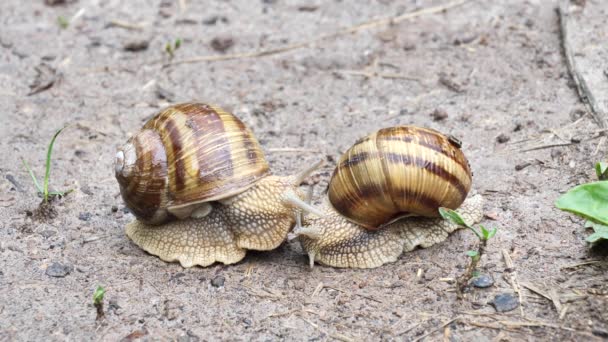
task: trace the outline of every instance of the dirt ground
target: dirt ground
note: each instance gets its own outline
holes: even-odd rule
[[[280,53],[194,63],[168,64],[199,56],[224,56],[279,47],[314,39],[375,18],[383,18],[447,3],[443,1],[306,1],[82,0],[51,6],[42,1],[3,0],[0,6],[0,256],[0,340],[324,340],[448,340],[452,341],[593,340],[608,338],[608,266],[604,252],[589,249],[582,220],[554,209],[555,198],[572,186],[595,179],[592,166],[608,149],[574,88],[563,58],[555,1],[475,1],[394,24],[364,28]],[[250,252],[240,264],[184,269],[177,263],[168,264],[140,250],[124,235],[124,225],[133,219],[122,203],[112,167],[115,150],[153,114],[168,104],[193,100],[214,103],[231,110],[256,132],[275,174],[291,174],[322,158],[327,158],[314,198],[319,200],[338,156],[358,138],[382,127],[406,123],[426,126],[460,137],[474,172],[474,189],[485,196],[486,225],[500,228],[481,263],[481,272],[494,278],[494,286],[474,289],[459,302],[448,279],[461,274],[467,261],[465,251],[475,247],[475,236],[460,230],[439,245],[403,255],[396,263],[369,270],[336,269],[318,265],[311,269],[298,241],[287,242],[272,252]],[[587,59],[593,75],[608,74],[600,43],[606,41],[605,20],[608,8],[603,0],[587,0],[585,9],[573,17],[572,35],[577,58]],[[52,160],[51,187],[56,190],[75,189],[67,197],[54,201],[57,217],[40,221],[31,216],[41,200],[19,158],[27,159],[39,177],[43,176],[46,147],[55,130],[69,124],[56,142]],[[496,295],[507,293],[523,301],[517,309],[499,314],[490,304]],[[105,319],[97,322],[91,296],[98,284],[106,287]],[[183,40],[171,61],[164,47],[177,39]],[[504,253],[511,257],[514,267],[506,266]],[[278,148],[303,149],[289,153]]]

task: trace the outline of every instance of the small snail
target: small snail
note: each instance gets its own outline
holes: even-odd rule
[[[342,155],[333,173],[328,188],[328,195],[320,211],[326,214],[318,218],[304,217],[303,225],[296,225],[291,237],[298,237],[309,256],[311,268],[315,261],[334,267],[372,268],[396,260],[403,252],[413,250],[416,246],[428,247],[445,239],[457,226],[438,217],[438,207],[458,208],[464,219],[471,223],[482,220],[482,197],[478,195],[466,199],[471,187],[472,177],[468,162],[460,148],[460,142],[433,130],[412,126],[399,126],[382,129],[358,141]]]
[[[245,255],[247,249],[270,250],[280,245],[295,222],[294,216],[299,210],[292,203],[302,202],[303,192],[297,187],[318,165],[313,166],[297,175],[283,177],[270,175],[269,168],[257,139],[247,127],[235,116],[215,106],[197,103],[183,103],[165,109],[144,124],[143,128],[116,152],[115,173],[123,200],[137,218],[126,226],[126,234],[144,250],[166,261],[178,261],[185,267],[196,265],[207,266],[217,261],[227,264],[240,261]]]

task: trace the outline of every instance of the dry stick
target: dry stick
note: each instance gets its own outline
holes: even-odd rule
[[[523,299],[521,289],[521,287],[517,278],[517,274],[515,270],[513,262],[507,250],[503,249],[502,250],[503,257],[508,270],[509,270],[510,282],[514,290],[518,295],[520,311],[521,317],[525,317],[523,309]]]
[[[138,24],[134,24],[119,20],[112,20],[109,22],[109,26],[114,26],[130,30],[142,30],[144,29],[144,25]]]
[[[606,114],[589,88],[589,86],[583,76],[576,63],[568,35],[568,26],[569,12],[567,8],[569,1],[561,3],[557,9],[556,8],[559,19],[562,47],[568,70],[576,86],[578,95],[583,103],[585,103],[589,111],[594,118],[598,125],[602,128],[608,127],[605,118]]]
[[[560,270],[563,269],[575,268],[581,266],[593,264],[604,262],[601,260],[594,260],[590,261],[581,263],[574,264],[565,266],[560,268]]]
[[[451,319],[444,323],[440,326],[423,335],[412,341],[412,342],[416,342],[421,340],[434,333],[442,329],[446,326],[456,321],[461,319],[461,317],[457,317],[452,319]]]
[[[552,297],[533,285],[528,283],[521,283],[520,285],[537,294],[549,300],[550,301],[552,301]]]
[[[440,12],[459,6],[472,0],[457,0],[446,4],[427,8],[397,16],[390,17],[372,20],[334,32],[335,33],[325,34],[307,41],[282,46],[259,51],[251,51],[247,52],[223,55],[211,55],[195,57],[188,59],[178,61],[168,62],[165,66],[227,60],[251,58],[273,55],[307,47],[315,43],[350,34],[356,33],[360,31],[375,27],[403,21],[426,15],[434,14]]]
[[[479,262],[482,256],[484,255],[488,240],[484,238],[485,239],[480,239],[476,257],[470,257],[470,262],[466,270],[463,274],[456,278],[456,290],[458,299],[464,299],[463,293],[465,288],[468,284],[469,280],[473,277],[473,274],[476,269]]]

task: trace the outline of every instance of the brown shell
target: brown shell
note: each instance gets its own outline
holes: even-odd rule
[[[471,187],[472,177],[469,165],[456,139],[444,135],[434,130],[412,126],[399,126],[382,129],[356,142],[341,158],[332,176],[329,186],[329,199],[333,207],[346,218],[369,229],[376,229],[401,217],[411,215],[433,217],[439,216],[438,207],[445,207],[455,209],[464,201]]]
[[[120,185],[122,196],[126,204],[138,218],[148,223],[157,224],[164,222],[169,216],[166,209],[181,208],[206,202],[224,199],[242,192],[249,188],[259,179],[268,174],[269,168],[259,144],[252,132],[235,116],[217,107],[198,103],[184,103],[167,108],[149,120],[137,134],[130,139],[117,153],[116,177]]]

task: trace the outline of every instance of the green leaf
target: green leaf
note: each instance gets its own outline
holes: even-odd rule
[[[61,16],[60,16],[56,18],[59,26],[63,29],[64,29],[68,28],[69,24],[69,22],[65,17]]]
[[[566,193],[559,197],[555,203],[556,207],[562,210],[567,211],[602,224],[608,225],[608,181],[598,181],[577,186],[571,189]]]
[[[487,239],[489,239],[493,237],[497,233],[497,229],[495,226],[489,233]]]
[[[180,45],[181,47],[182,40],[178,38],[179,39],[176,39],[174,44],[175,50],[179,49]]]
[[[490,233],[484,226],[480,224],[479,226],[481,230],[483,238],[485,239],[483,240],[488,240],[489,238],[489,233]]]
[[[458,225],[471,228],[457,212],[451,209],[440,207],[439,210],[440,215],[446,220],[450,221]]]
[[[31,177],[38,192],[38,193],[42,193],[43,191],[43,190],[40,185],[32,170],[26,160],[22,158],[22,162],[24,166],[28,172]]]
[[[587,221],[585,225],[586,228],[593,228],[594,232],[593,234],[588,237],[587,236],[586,242],[587,241],[591,243],[595,243],[601,240],[608,240],[608,226],[597,223],[591,221]]]
[[[48,200],[49,195],[48,186],[50,175],[51,161],[51,157],[53,146],[58,135],[62,132],[65,127],[63,127],[56,132],[52,138],[48,147],[46,161],[46,166],[44,181],[43,196],[44,194],[44,201],[47,202]]]
[[[599,180],[608,180],[608,163],[602,162],[598,162],[597,164],[596,162],[595,169],[596,173]]]
[[[101,286],[97,286],[97,287],[93,295],[93,301],[95,305],[98,305],[103,301],[106,290]]]
[[[467,256],[471,257],[472,258],[476,257],[477,255],[478,257],[478,252],[473,250],[469,250],[465,252]]]

